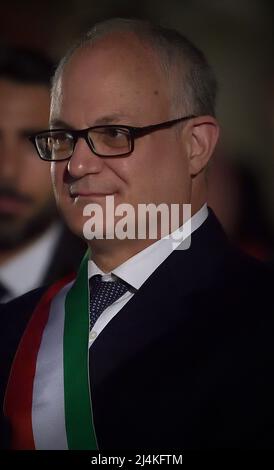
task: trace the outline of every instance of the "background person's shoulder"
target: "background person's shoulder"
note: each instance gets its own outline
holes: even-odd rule
[[[35,308],[46,289],[46,287],[42,287],[29,292],[5,304],[0,304],[0,318],[1,324],[0,341],[1,357],[6,357],[6,361],[8,361],[8,357],[13,355],[14,350],[16,350],[17,346],[31,316]]]
[[[15,315],[18,319],[18,324],[25,322],[32,313],[36,305],[39,301],[44,292],[46,291],[47,287],[40,287],[33,290],[6,303],[0,303],[0,313],[2,321],[6,320],[8,324],[14,321]],[[5,322],[1,325],[4,326]]]

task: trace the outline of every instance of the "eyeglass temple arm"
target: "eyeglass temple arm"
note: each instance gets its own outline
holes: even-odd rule
[[[163,122],[163,123],[142,127],[131,127],[130,129],[134,137],[140,137],[148,133],[155,131],[159,129],[171,127],[171,126],[176,124],[176,123],[180,122],[196,117],[195,115],[191,115],[187,116],[170,121]]]

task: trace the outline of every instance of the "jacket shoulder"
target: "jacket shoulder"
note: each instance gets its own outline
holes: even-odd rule
[[[15,330],[19,329],[25,326],[26,323],[30,317],[36,305],[39,301],[44,292],[46,291],[47,287],[42,287],[31,291],[23,295],[16,298],[9,302],[4,304],[0,304],[1,326],[2,332],[11,327]]]
[[[36,289],[5,304],[0,304],[1,331],[0,336],[0,345],[1,369],[1,374],[6,375],[6,371],[9,370],[11,364],[19,342],[29,320],[36,306],[46,289],[46,287]]]

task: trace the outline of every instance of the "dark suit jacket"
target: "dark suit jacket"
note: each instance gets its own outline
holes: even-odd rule
[[[191,448],[249,448],[274,447],[274,322],[272,297],[273,281],[271,271],[256,261],[236,252],[228,243],[212,211],[207,220],[193,235],[190,249],[175,251],[168,258],[150,277],[136,294],[111,321],[99,335],[90,350],[90,375],[93,410],[99,449],[152,449],[179,450]],[[12,358],[28,317],[43,292],[38,290],[8,304],[2,313],[6,327],[4,337],[0,344],[4,366],[2,370],[2,382],[5,386]]]
[[[45,285],[52,284],[57,280],[73,272],[77,272],[80,262],[88,246],[80,239],[74,235],[64,226],[58,241],[54,250],[50,257],[48,267],[45,273],[44,278],[42,284]]]

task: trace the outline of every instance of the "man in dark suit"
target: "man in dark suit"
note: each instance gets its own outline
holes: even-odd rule
[[[214,115],[216,87],[214,76],[203,54],[180,34],[139,21],[117,19],[98,24],[62,60],[55,74],[52,93],[51,130],[36,133],[30,137],[41,158],[50,161],[56,199],[69,226],[74,232],[87,239],[90,250],[83,260],[76,279],[62,280],[47,290],[37,290],[5,306],[1,312],[5,326],[4,338],[0,341],[2,362],[2,395],[6,389],[3,428],[5,445],[17,449],[156,449],[181,450],[186,448],[273,447],[273,396],[274,320],[270,307],[272,278],[265,266],[236,252],[229,244],[213,212],[207,208],[205,171],[218,137],[218,125]],[[178,216],[176,224],[169,225],[174,207]]]
[[[0,52],[0,302],[8,301],[45,283],[52,282],[69,272],[75,270],[84,251],[84,245],[64,227],[57,212],[50,179],[50,170],[47,164],[36,158],[36,153],[28,138],[28,134],[42,129],[48,126],[50,99],[50,79],[53,72],[53,65],[50,59],[42,53],[27,49],[1,47]]]

